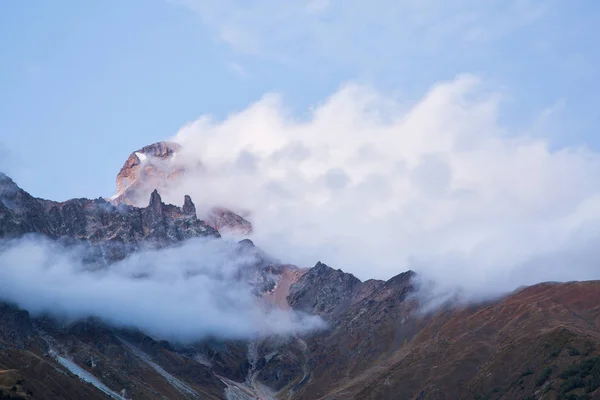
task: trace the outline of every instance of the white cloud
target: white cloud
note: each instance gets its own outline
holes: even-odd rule
[[[215,31],[218,37],[238,52],[264,55],[281,60],[296,62],[313,62],[315,57],[326,60],[330,63],[347,62],[354,64],[381,63],[383,58],[387,60],[396,59],[395,64],[415,54],[429,53],[476,43],[483,44],[535,22],[541,17],[548,2],[537,0],[494,0],[490,1],[460,0],[453,1],[435,0],[418,1],[414,0],[376,0],[372,1],[350,0],[343,1],[329,0],[284,1],[270,0],[255,2],[236,0],[181,0],[181,2],[199,14],[206,25]]]
[[[204,172],[189,173],[178,189],[162,196],[169,201],[179,202],[184,193],[191,194],[200,207],[217,204],[249,210],[256,230],[253,239],[269,252],[286,261],[309,267],[319,260],[366,278],[387,278],[409,268],[451,284],[459,284],[474,290],[492,291],[510,289],[518,285],[548,279],[600,278],[592,262],[593,248],[580,249],[597,238],[597,221],[600,216],[600,154],[583,148],[566,148],[551,152],[543,139],[510,131],[498,121],[501,93],[486,91],[478,77],[466,75],[435,85],[422,99],[414,103],[386,97],[367,87],[347,85],[315,108],[308,118],[299,121],[288,114],[279,97],[271,94],[221,122],[204,117],[182,128],[174,139],[185,145],[180,160],[190,167],[202,161]],[[580,260],[587,253],[587,263]]]
[[[185,341],[193,341],[209,336],[225,338],[246,339],[264,335],[306,332],[324,326],[319,318],[268,307],[252,294],[249,286],[238,279],[239,271],[255,261],[254,254],[241,254],[235,245],[224,240],[192,240],[176,248],[140,252],[105,269],[93,269],[81,263],[82,248],[66,248],[47,240],[32,237],[0,243],[0,280],[3,285],[0,299],[13,302],[35,314],[44,313],[75,319],[91,316],[98,317],[111,324],[122,327],[137,328],[155,337]]]

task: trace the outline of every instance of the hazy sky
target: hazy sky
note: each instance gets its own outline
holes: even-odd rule
[[[552,148],[577,145],[600,148],[599,126],[600,82],[596,75],[600,59],[600,3],[588,0],[453,0],[290,1],[194,0],[65,0],[32,2],[9,0],[0,2],[0,167],[34,195],[60,200],[72,197],[112,195],[115,176],[130,151],[173,135],[184,125],[207,113],[221,119],[272,92],[280,93],[288,113],[301,120],[347,82],[364,84],[401,103],[419,101],[431,87],[465,73],[477,76],[485,87],[501,96],[497,119],[515,136],[522,132],[546,139]]]

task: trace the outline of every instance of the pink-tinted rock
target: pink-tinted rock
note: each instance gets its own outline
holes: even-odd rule
[[[130,154],[116,177],[117,194],[109,200],[114,204],[125,204],[137,206],[144,206],[148,198],[154,190],[165,191],[170,187],[178,184],[177,180],[186,174],[185,166],[177,162],[177,154],[181,149],[181,145],[171,142],[162,141],[144,147]],[[209,226],[221,232],[236,236],[246,236],[252,232],[252,224],[247,220],[235,212],[221,206],[216,205],[204,216],[199,216]],[[184,203],[184,212],[195,214],[196,210],[192,209]]]

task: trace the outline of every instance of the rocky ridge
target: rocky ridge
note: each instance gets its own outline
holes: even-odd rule
[[[40,234],[51,239],[89,244],[92,248],[102,247],[103,253],[107,254],[106,262],[114,262],[143,247],[164,247],[194,237],[220,237],[219,232],[197,218],[194,205],[190,197],[185,196],[183,208],[165,204],[156,190],[151,193],[147,207],[135,207],[122,204],[114,205],[100,198],[94,200],[84,199],[74,199],[63,202],[57,202],[36,198],[20,188],[6,175],[0,173],[0,238],[14,238],[29,234]]]

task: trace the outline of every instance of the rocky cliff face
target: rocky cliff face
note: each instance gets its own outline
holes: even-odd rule
[[[159,190],[164,189],[168,183],[184,172],[183,167],[175,162],[176,153],[180,150],[180,145],[172,142],[159,142],[146,146],[130,154],[116,177],[117,195],[112,198],[113,202],[135,205],[148,198],[149,193],[156,189]]]
[[[197,218],[192,200],[186,195],[183,208],[164,204],[157,191],[152,192],[147,207],[134,207],[123,204],[113,205],[100,198],[95,200],[81,199],[73,199],[61,203],[35,198],[20,188],[4,173],[0,177],[0,238],[14,238],[30,233],[41,234],[52,239],[72,240],[97,246],[103,246],[109,256],[109,262],[124,258],[128,254],[143,246],[164,247],[192,237],[219,237],[219,232]]]
[[[339,314],[349,307],[355,297],[354,295],[361,283],[359,279],[350,274],[345,273],[340,270],[335,270],[320,262],[319,262],[305,274],[293,285],[287,298],[289,304],[296,309],[326,317],[331,317]]]
[[[182,150],[179,144],[171,142],[157,142],[132,152],[124,164],[116,177],[117,194],[108,200],[114,204],[124,204],[138,206],[142,206],[154,190],[165,191],[171,187],[178,184],[178,179],[186,173],[186,168],[177,160],[177,154]],[[207,225],[221,232],[238,236],[248,236],[252,231],[252,224],[241,216],[226,208],[215,206],[205,215],[200,216]]]

